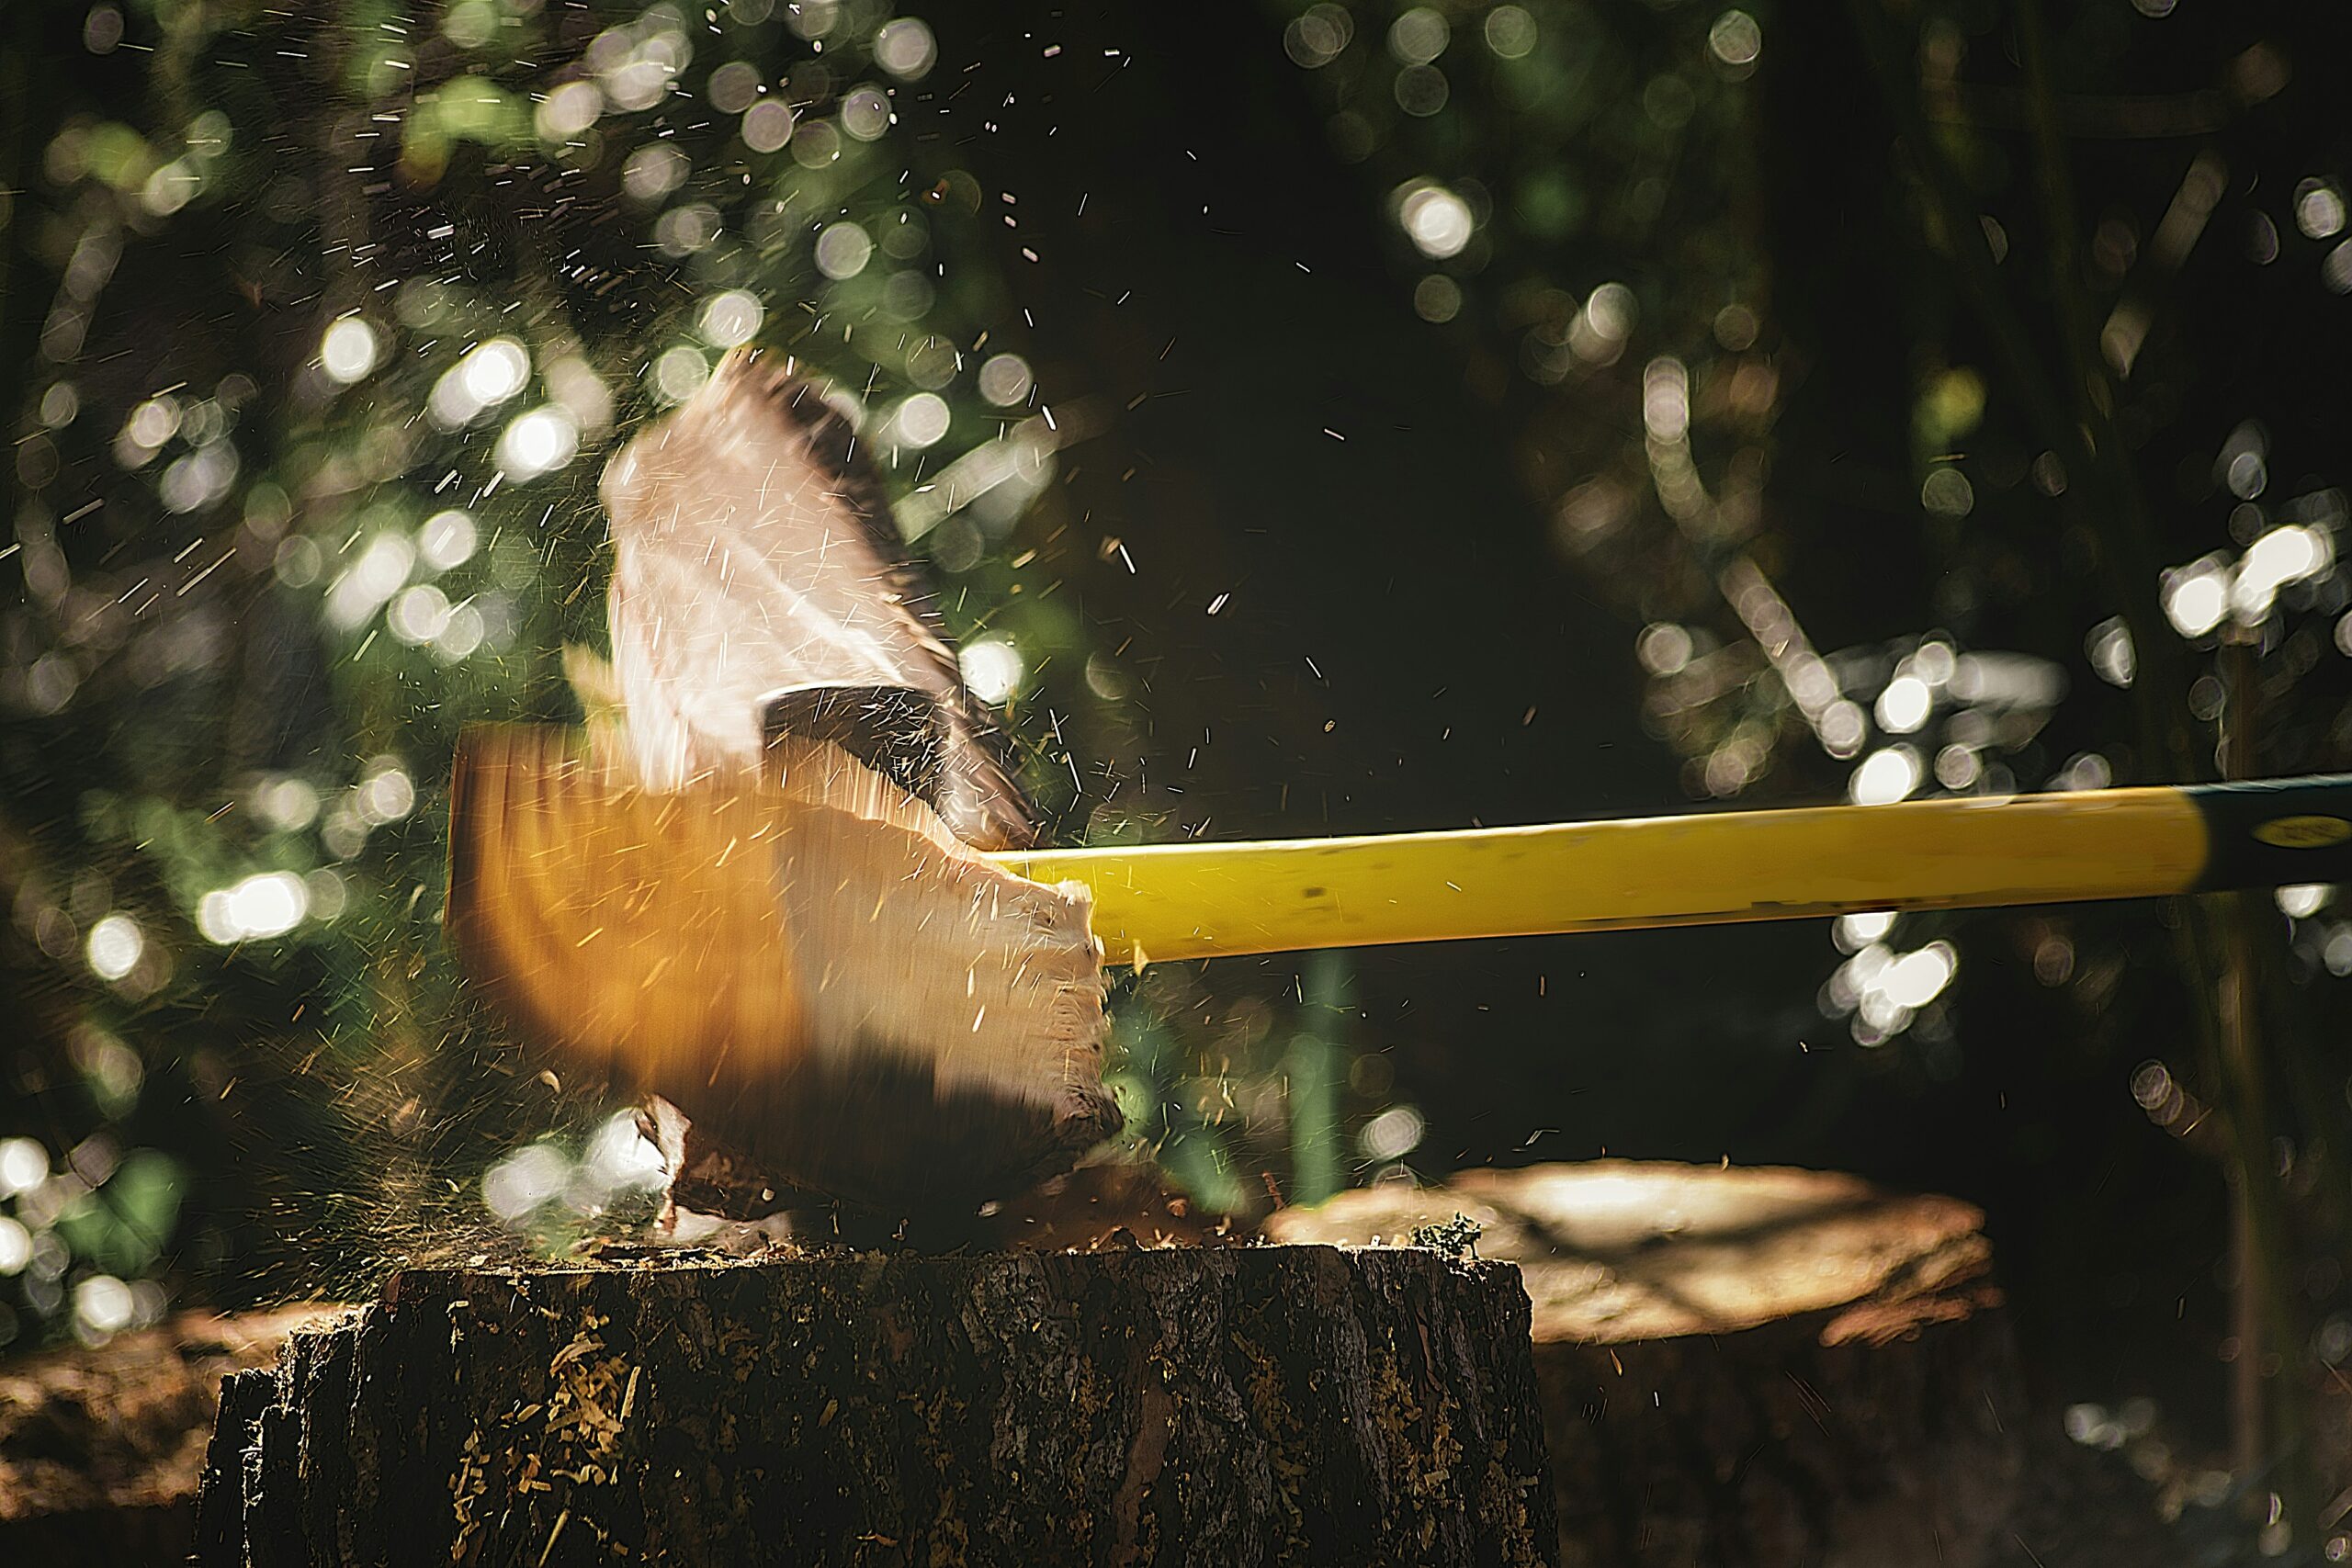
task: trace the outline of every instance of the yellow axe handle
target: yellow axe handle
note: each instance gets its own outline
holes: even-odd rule
[[[1093,927],[1113,964],[1399,942],[1783,919],[1866,910],[1969,908],[2125,897],[2352,878],[2352,775],[2250,784],[2137,788],[1326,839],[1089,848],[993,854],[999,863],[1035,881],[1080,881],[1093,891]]]

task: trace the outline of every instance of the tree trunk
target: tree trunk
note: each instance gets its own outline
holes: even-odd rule
[[[700,1255],[639,1266],[409,1270],[346,1322],[295,1337],[279,1370],[231,1380],[199,1506],[199,1562],[216,1568],[307,1563],[587,1563],[656,1559],[681,1563],[1259,1562],[1534,1563],[1547,1559],[1555,1526],[1518,1270],[1410,1253],[1290,1247],[928,1258],[840,1252],[729,1262]]]
[[[1959,1568],[2007,1560],[2019,1474],[2022,1396],[1976,1210],[1948,1198],[1892,1196],[1838,1174],[1610,1162],[1464,1173],[1455,1187],[1349,1192],[1318,1211],[1278,1213],[1266,1227],[1278,1240],[1370,1241],[1464,1217],[1481,1227],[1479,1255],[1519,1261],[1526,1276],[1560,1519],[1562,1567],[1787,1568],[1915,1562]]]

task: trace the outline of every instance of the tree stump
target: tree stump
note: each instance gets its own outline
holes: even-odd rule
[[[1366,1242],[1464,1217],[1480,1226],[1479,1256],[1518,1261],[1526,1280],[1559,1515],[1563,1567],[1822,1568],[1912,1562],[1964,1568],[2010,1557],[2007,1522],[2019,1481],[2023,1398],[1977,1210],[1947,1197],[1887,1195],[1853,1178],[1820,1172],[1606,1162],[1464,1173],[1451,1188],[1378,1188],[1344,1194],[1316,1211],[1282,1211],[1265,1227],[1277,1240]]]
[[[926,1257],[841,1251],[742,1259],[657,1258],[638,1265],[408,1270],[345,1322],[295,1337],[279,1369],[231,1379],[199,1504],[198,1561],[206,1565],[718,1563],[1535,1563],[1548,1560],[1555,1528],[1518,1270],[1417,1252],[1256,1246]]]

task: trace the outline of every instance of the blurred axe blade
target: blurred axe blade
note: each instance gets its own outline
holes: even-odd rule
[[[1104,987],[1084,888],[1035,885],[996,867],[949,834],[930,809],[829,742],[797,739],[782,781],[701,779],[674,793],[644,790],[589,756],[567,731],[518,726],[473,728],[461,737],[453,784],[449,932],[467,967],[507,1018],[560,1056],[567,1077],[601,1077],[672,1102],[692,1124],[695,1143],[799,1189],[910,1213],[972,1207],[1064,1170],[1121,1123],[1101,1081]]]
[[[453,784],[449,929],[469,970],[523,1032],[633,1091],[667,1100],[690,1122],[696,1144],[805,1190],[900,1211],[972,1206],[1065,1169],[1121,1122],[1102,1084],[1102,979],[1082,887],[1042,887],[994,867],[974,852],[1034,843],[1037,815],[1001,760],[999,736],[964,685],[955,652],[844,415],[769,355],[735,351],[695,398],[638,435],[606,468],[602,488],[615,542],[609,673],[582,655],[573,675],[610,690],[582,694],[595,713],[588,739],[521,728],[470,732],[460,744]]]

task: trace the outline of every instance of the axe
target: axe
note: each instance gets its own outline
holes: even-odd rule
[[[481,727],[460,738],[452,783],[448,930],[470,975],[525,1034],[651,1102],[676,1193],[703,1192],[722,1212],[753,1212],[799,1190],[902,1213],[964,1209],[1061,1172],[1121,1124],[1102,1081],[1105,965],[1396,942],[2130,897],[2352,876],[2352,776],[1734,813],[1356,837],[1071,849],[1038,847],[1035,812],[1012,779],[842,413],[769,355],[737,350],[696,397],[639,436],[608,465],[601,488],[615,536],[611,674],[580,673],[588,729]]]

